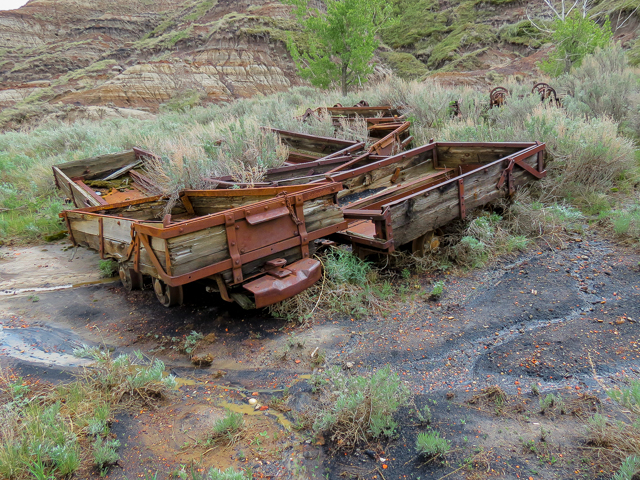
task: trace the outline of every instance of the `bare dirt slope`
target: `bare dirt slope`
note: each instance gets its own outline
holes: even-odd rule
[[[401,301],[388,317],[322,317],[307,326],[291,325],[256,312],[244,312],[209,295],[196,285],[187,290],[184,306],[164,310],[149,290],[128,294],[116,283],[41,293],[36,303],[25,294],[3,298],[0,308],[0,364],[31,380],[64,381],[78,366],[68,354],[74,346],[103,344],[120,352],[141,349],[150,356],[159,356],[180,380],[180,387],[157,411],[146,407],[121,413],[112,428],[122,442],[120,463],[110,471],[109,478],[132,478],[159,472],[157,479],[169,478],[169,473],[183,465],[252,468],[256,475],[271,478],[360,478],[364,479],[447,478],[610,478],[616,461],[591,449],[585,442],[584,424],[596,410],[615,418],[618,413],[602,390],[628,377],[639,378],[640,254],[587,234],[560,249],[545,247],[462,277],[446,276],[446,292],[441,302]],[[446,463],[424,463],[412,449],[418,433],[427,429],[408,408],[400,412],[398,436],[345,454],[338,451],[330,438],[310,438],[308,430],[296,430],[292,422],[315,401],[309,374],[321,374],[329,365],[339,365],[351,373],[364,373],[388,364],[412,390],[416,407],[431,406],[434,427],[454,444]],[[233,447],[201,447],[194,445],[227,408],[245,414],[246,434]],[[196,369],[178,347],[193,330],[205,335],[194,354],[213,356],[212,365]],[[564,398],[564,407],[540,412],[539,400],[551,392]],[[501,404],[480,394],[495,385],[508,394]],[[428,290],[437,276],[413,276],[411,283]],[[254,396],[265,409],[254,410],[246,401]],[[313,363],[318,351],[326,358],[319,367]]]

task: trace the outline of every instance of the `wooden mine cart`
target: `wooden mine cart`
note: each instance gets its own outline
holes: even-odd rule
[[[348,171],[332,176],[334,180],[343,182],[347,195],[340,200],[349,228],[336,235],[342,242],[351,244],[359,255],[393,252],[400,245],[411,244],[414,253],[423,253],[438,246],[435,230],[454,220],[465,217],[467,210],[485,205],[500,197],[512,196],[517,188],[545,176],[544,163],[545,144],[532,143],[486,143],[436,142],[417,148],[379,162],[380,166],[372,171],[362,167],[360,176]]]
[[[100,252],[101,257],[117,260],[122,281],[127,289],[142,288],[144,275],[152,276],[156,297],[166,307],[182,302],[182,285],[205,279],[225,300],[262,307],[293,296],[316,282],[321,276],[321,263],[312,257],[318,245],[315,241],[346,228],[342,212],[336,203],[336,195],[342,187],[339,183],[332,182],[313,186],[299,186],[253,189],[183,191],[172,207],[165,198],[154,197],[133,201],[66,211],[60,214],[66,220],[72,244],[86,246]]]

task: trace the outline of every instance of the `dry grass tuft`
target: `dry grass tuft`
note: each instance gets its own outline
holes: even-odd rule
[[[473,405],[480,404],[487,404],[504,405],[508,398],[506,394],[503,389],[496,385],[483,388],[480,393],[475,395],[466,402]]]

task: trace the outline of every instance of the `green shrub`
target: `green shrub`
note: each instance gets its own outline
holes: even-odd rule
[[[632,411],[637,414],[640,414],[640,380],[631,380],[628,387],[612,389],[607,390],[607,395],[613,400],[622,406]]]
[[[313,425],[314,432],[328,432],[339,448],[351,448],[360,442],[364,442],[384,436],[391,437],[395,434],[398,424],[393,420],[393,415],[399,408],[408,404],[410,392],[388,365],[369,376],[349,376],[336,367],[322,375],[329,380],[324,386],[322,404]]]
[[[556,19],[551,27],[554,31],[551,39],[556,48],[550,53],[549,58],[540,64],[541,70],[553,76],[557,76],[563,73],[569,72],[572,67],[579,67],[585,55],[591,54],[598,48],[604,48],[611,42],[612,34],[610,22],[608,18],[602,27],[588,16],[584,17],[576,8],[566,19]]]
[[[593,54],[586,55],[578,67],[559,77],[557,81],[558,90],[568,92],[563,98],[563,104],[568,112],[586,116],[588,118],[607,116],[613,118],[616,122],[623,123],[623,128],[630,128],[635,135],[634,130],[638,123],[640,99],[638,92],[637,73],[628,65],[625,51],[619,43],[607,48],[597,48]]]
[[[418,434],[416,441],[416,451],[421,455],[433,458],[443,456],[451,449],[451,442],[448,440],[440,436],[439,432],[432,430]]]
[[[118,439],[104,439],[98,435],[93,445],[93,457],[94,465],[103,471],[106,467],[116,463],[121,458],[117,452],[118,447],[119,449],[120,443]]]

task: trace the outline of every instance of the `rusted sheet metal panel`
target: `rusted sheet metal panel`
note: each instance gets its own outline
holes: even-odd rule
[[[321,277],[321,264],[318,260],[307,258],[286,266],[286,270],[289,274],[281,277],[275,276],[270,273],[255,280],[243,285],[244,288],[254,294],[256,307],[260,308],[268,306],[291,297],[305,290],[317,282]]]

